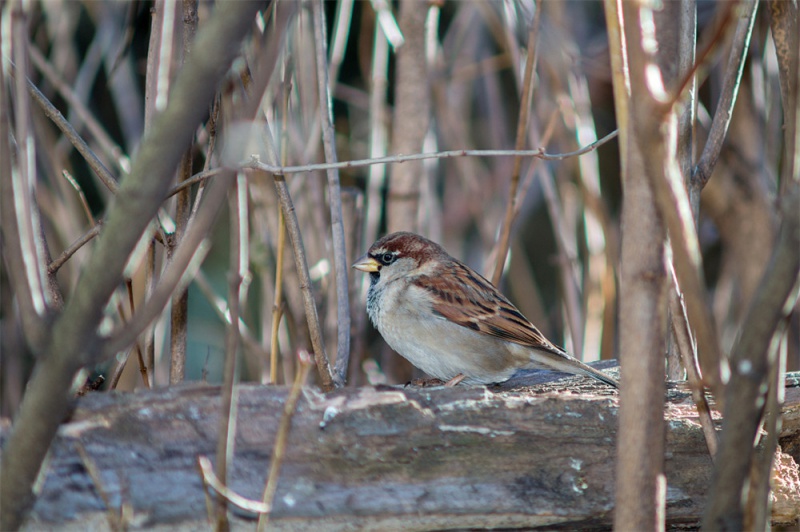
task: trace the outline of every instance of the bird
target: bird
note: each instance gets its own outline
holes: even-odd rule
[[[468,385],[484,385],[501,383],[511,378],[518,370],[544,369],[591,377],[619,389],[617,380],[581,362],[550,341],[490,282],[468,266],[453,257],[439,244],[412,232],[395,232],[380,238],[351,267],[370,275],[366,309],[372,323],[391,348],[425,373],[451,387],[462,382]]]

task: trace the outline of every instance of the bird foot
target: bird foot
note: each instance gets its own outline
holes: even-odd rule
[[[453,387],[457,385],[464,380],[466,376],[463,374],[459,374],[447,381],[436,378],[420,378],[410,381],[405,385],[407,386],[411,385],[421,387],[434,387],[438,386]]]

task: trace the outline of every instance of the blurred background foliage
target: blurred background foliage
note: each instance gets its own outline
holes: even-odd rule
[[[618,145],[616,139],[587,154],[558,161],[524,160],[519,205],[501,289],[548,337],[588,361],[616,357],[621,189]],[[145,130],[147,68],[153,3],[50,1],[34,4],[29,16],[32,63],[28,76],[76,128],[118,180],[123,180]],[[705,272],[724,349],[730,349],[771,248],[777,225],[774,208],[781,154],[780,88],[766,13],[759,13],[732,123],[719,166],[703,194],[699,225]],[[534,3],[506,1],[434,2],[428,14],[425,49],[428,78],[416,80],[430,95],[430,115],[422,151],[513,148],[520,109],[520,90]],[[616,129],[603,3],[584,1],[542,2],[527,146],[553,153],[571,152]],[[334,125],[339,160],[364,159],[393,151],[392,130],[398,73],[396,55],[377,13],[398,15],[396,4],[354,1],[351,18],[340,15],[344,2],[326,2]],[[410,228],[432,238],[486,276],[491,276],[496,243],[507,205],[512,157],[430,159],[418,165],[419,202]],[[287,147],[287,165],[323,162],[310,9],[302,2],[290,25],[277,68],[262,101],[263,116],[276,143]],[[84,160],[38,108],[33,108],[38,172],[37,198],[49,252],[54,258],[91,228],[74,187],[61,175],[65,170],[79,183],[94,218],[101,219],[111,197]],[[250,337],[241,350],[240,380],[268,382],[279,210],[272,181],[253,175],[249,181],[250,279],[242,314]],[[223,319],[229,266],[229,212],[222,213],[212,235],[213,246],[196,281],[190,285],[186,379],[219,382],[222,378],[226,326]],[[287,176],[302,231],[328,354],[336,353],[336,308],[328,195],[324,171]],[[348,259],[350,263],[393,224],[388,218],[390,164],[341,170]],[[351,384],[406,381],[415,374],[397,355],[392,354],[366,321],[364,275],[350,273],[352,326]],[[34,363],[21,337],[5,263],[1,280],[3,416],[14,413]],[[283,266],[285,299],[279,332],[281,361],[274,382],[291,382],[296,350],[311,348],[294,263],[288,250]],[[695,145],[702,146],[715,107],[727,56],[726,46],[719,47],[699,91]],[[166,310],[153,332],[152,385],[161,386],[169,382],[169,314]],[[243,96],[251,72],[260,66],[237,61],[220,91],[222,103]],[[197,131],[193,155],[193,173],[221,165],[219,148],[206,160],[211,133],[207,123]],[[67,298],[91,247],[90,242],[59,270],[58,279]],[[800,368],[797,311],[789,329],[788,370]],[[698,34],[714,21],[721,3],[698,1]],[[132,355],[118,388],[131,389],[143,385]],[[111,138],[105,144],[64,93],[68,92]],[[143,267],[131,277],[135,300],[142,301],[146,286]],[[220,124],[220,145],[237,143],[234,124]],[[128,353],[93,369],[108,377]],[[334,57],[333,40],[347,28],[342,57]],[[162,246],[156,246],[155,271],[162,270],[166,259]],[[199,27],[210,14],[211,4],[199,2]],[[260,43],[256,35],[246,42],[246,59]],[[282,138],[280,125],[286,113],[288,135]],[[175,44],[180,42],[180,17],[176,18]],[[387,64],[379,62],[380,49],[387,49]],[[125,308],[127,297],[120,290],[117,302]],[[174,213],[174,199],[163,206]],[[288,113],[282,103],[288,90]]]

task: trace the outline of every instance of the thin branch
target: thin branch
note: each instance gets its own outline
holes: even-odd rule
[[[53,260],[48,266],[48,272],[52,274],[56,272],[81,248],[99,234],[102,228],[102,222],[99,222],[95,225],[59,255],[59,257]]]
[[[545,152],[543,148],[528,150],[455,150],[441,152],[413,154],[409,155],[397,155],[339,162],[335,163],[323,163],[286,167],[269,164],[253,159],[240,163],[241,167],[260,170],[277,175],[284,175],[332,169],[354,168],[391,163],[401,163],[412,161],[430,159],[443,159],[461,157],[507,157],[511,156],[532,157],[544,160],[562,160],[582,155],[595,150],[609,141],[617,137],[619,130],[615,130],[597,141],[576,151],[554,154]]]
[[[770,494],[772,487],[772,472],[778,446],[782,423],[782,410],[785,398],[786,356],[787,346],[786,327],[789,321],[786,317],[778,327],[770,343],[768,358],[773,362],[769,369],[768,380],[769,387],[767,395],[763,425],[763,434],[751,473],[751,491],[745,521],[747,528],[751,530],[768,530],[770,522]]]
[[[48,334],[46,322],[37,311],[26,275],[24,253],[19,233],[14,181],[14,172],[12,168],[11,131],[11,115],[9,107],[5,70],[0,64],[0,213],[3,254],[6,270],[17,297],[20,321],[25,339],[33,352],[39,352],[48,338]]]
[[[396,155],[330,163],[322,163],[294,166],[277,165],[251,160],[240,163],[239,167],[262,170],[277,175],[285,175],[299,173],[305,173],[330,169],[355,168],[394,163],[402,163],[407,161],[431,159],[443,159],[461,157],[531,157],[543,160],[557,161],[583,155],[595,150],[618,136],[619,130],[615,130],[593,143],[575,151],[562,153],[548,153],[542,148],[531,150],[453,150],[449,151],[406,155]],[[174,187],[167,193],[168,198],[184,189],[204,182],[222,172],[226,168],[216,168],[198,173],[187,180]]]
[[[278,237],[277,242],[274,291],[270,343],[270,358],[269,362],[270,372],[270,384],[277,384],[277,375],[279,351],[279,328],[282,315],[284,254],[286,242],[286,224],[282,209],[278,209]],[[285,68],[283,90],[283,114],[281,128],[281,164],[285,165],[288,159],[288,148],[289,144],[288,129],[288,123],[290,92],[290,78],[292,70],[289,66],[287,57],[287,64]]]
[[[740,21],[734,37],[719,99],[706,143],[701,156],[692,174],[691,186],[702,189],[707,183],[719,158],[731,119],[746,60],[759,2],[755,0],[748,0],[746,18]]]
[[[25,288],[22,293],[24,297],[28,297],[36,315],[42,319],[51,308],[53,301],[48,292],[45,266],[47,259],[41,230],[39,210],[36,202],[37,174],[37,161],[35,135],[32,119],[30,101],[25,89],[25,80],[24,75],[28,70],[28,19],[25,7],[21,4],[14,4],[11,8],[11,26],[12,52],[14,59],[22,71],[23,75],[15,75],[16,68],[11,70],[15,81],[16,97],[14,101],[14,137],[17,143],[17,152],[15,160],[17,171],[11,174],[11,184],[13,191],[13,212],[16,217],[16,231],[9,237],[17,240],[20,247]],[[10,138],[4,138],[3,142],[9,142]]]
[[[712,461],[715,460],[719,443],[719,437],[715,427],[705,395],[697,360],[696,348],[692,338],[683,298],[679,291],[678,281],[673,267],[670,268],[672,281],[668,294],[671,323],[672,328],[681,360],[686,371],[688,383],[691,390],[692,398],[696,406],[700,423]]]
[[[205,170],[194,175],[190,178],[183,181],[174,187],[168,192],[166,197],[168,198],[194,185],[203,183],[208,179],[217,175],[224,171],[224,168],[218,167],[210,170]],[[205,160],[209,161],[211,152],[210,152]]]
[[[530,101],[533,90],[533,73],[536,67],[536,60],[538,56],[537,42],[539,31],[542,7],[538,2],[535,7],[535,15],[528,35],[526,64],[521,93],[520,113],[517,126],[515,150],[523,150],[528,137],[530,110]],[[508,251],[512,224],[513,222],[521,171],[522,156],[515,156],[509,191],[509,196],[504,219],[501,226],[497,251],[495,258],[495,268],[492,277],[493,284],[499,286]]]
[[[339,386],[346,382],[350,348],[350,326],[351,322],[349,304],[348,274],[342,216],[341,193],[338,170],[330,167],[327,172],[329,195],[337,301],[337,355],[335,363],[335,377]],[[319,102],[319,112],[321,120],[325,158],[330,163],[336,163],[337,159],[329,96],[327,57],[326,49],[327,43],[325,28],[323,0],[317,0],[312,3],[312,9],[317,69],[317,83]]]
[[[246,190],[241,190],[246,184],[244,179],[237,179],[236,185],[230,192],[229,202],[230,220],[229,251],[230,263],[228,275],[229,282],[228,295],[228,311],[232,325],[227,328],[223,378],[220,394],[220,412],[218,424],[216,458],[216,475],[223,483],[227,483],[227,470],[233,459],[235,442],[237,409],[237,396],[235,388],[238,348],[241,342],[238,324],[242,300],[240,290],[243,280],[241,272],[246,265],[242,263],[241,249],[249,243],[242,239],[241,229],[247,214],[242,208],[240,197],[246,197]],[[218,497],[215,525],[215,530],[224,531],[229,529],[227,514],[227,501],[222,497]]]
[[[170,384],[176,384],[182,382],[185,377],[187,343],[188,331],[188,289],[173,296],[170,314]],[[175,231],[168,243],[167,250],[168,259],[182,239],[187,227],[191,212],[191,191],[187,187],[177,194],[175,206]],[[198,23],[197,0],[184,0],[181,4],[183,16],[182,47],[182,53],[180,61],[181,67],[189,58]],[[194,147],[194,138],[189,144],[181,160],[178,171],[178,183],[183,182],[191,178]]]
[[[668,101],[665,106],[668,109],[673,107],[681,98],[687,87],[690,86],[698,73],[712,58],[712,53],[723,40],[730,26],[730,24],[734,19],[739,2],[732,1],[720,4],[724,10],[713,28],[707,33],[708,37],[704,45],[699,46],[700,50],[697,54],[697,58],[693,66],[683,77]]]
[[[33,64],[54,87],[70,106],[77,116],[86,126],[89,131],[97,141],[99,145],[117,165],[119,169],[126,173],[130,172],[131,164],[130,159],[115,142],[99,122],[76,95],[72,88],[61,76],[36,47],[32,46],[30,50],[30,56]]]
[[[257,528],[258,532],[262,532],[266,530],[273,505],[273,500],[276,492],[281,469],[286,450],[292,419],[295,413],[302,388],[307,378],[311,365],[311,361],[308,354],[302,351],[298,353],[300,367],[296,374],[293,384],[285,403],[283,414],[280,421],[270,462],[270,468],[262,499],[265,510],[259,517]]]
[[[274,180],[280,204],[287,227],[294,254],[296,269],[300,284],[299,288],[303,298],[304,308],[315,360],[320,376],[322,390],[331,391],[335,385],[335,379],[324,346],[320,324],[315,302],[311,289],[311,281],[302,236],[293,203],[285,180],[282,175],[274,174]]]
[[[74,128],[61,113],[31,81],[26,78],[28,91],[42,109],[44,113],[56,126],[72,144],[83,157],[89,166],[109,191],[116,194],[119,188],[116,179]],[[11,72],[14,77],[20,75],[15,67]]]
[[[238,494],[230,488],[218,478],[210,461],[207,457],[200,455],[198,458],[198,464],[203,481],[205,486],[210,487],[220,496],[228,502],[241,509],[249,512],[258,514],[268,512],[269,508],[261,502],[250,499]],[[209,515],[209,519],[213,518],[210,508],[207,508]]]

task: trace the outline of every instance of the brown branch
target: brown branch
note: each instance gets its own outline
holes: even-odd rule
[[[753,443],[762,413],[764,394],[763,387],[771,366],[777,362],[768,355],[770,341],[784,316],[787,300],[797,282],[797,273],[800,267],[800,182],[794,180],[781,200],[783,222],[774,251],[757,292],[742,323],[747,324],[731,354],[731,377],[727,386],[723,425],[718,458],[709,490],[710,498],[703,520],[703,528],[707,530],[725,529],[730,530],[742,529],[744,512],[742,503],[746,480],[752,463]]]
[[[170,385],[182,382],[185,377],[186,356],[188,329],[188,289],[180,293],[174,294],[171,307],[170,324]],[[188,224],[191,212],[191,191],[187,187],[177,194],[175,210],[175,231],[167,247],[167,255],[170,256],[183,237]],[[197,8],[197,0],[184,0],[181,4],[183,16],[182,46],[181,66],[187,61],[191,54],[191,48],[196,32],[198,19]],[[189,145],[181,160],[178,172],[178,182],[182,183],[191,177],[194,147],[193,139]]]
[[[628,100],[624,107],[630,114],[627,123],[627,143],[623,168],[624,203],[622,210],[621,272],[619,305],[621,381],[618,443],[617,447],[614,527],[620,530],[663,530],[665,491],[663,487],[665,426],[663,420],[665,380],[664,354],[666,345],[663,327],[666,319],[665,223],[657,211],[658,194],[651,182],[661,177],[653,175],[667,164],[666,149],[667,140],[659,135],[662,115],[647,111],[658,104],[658,98],[650,84],[654,80],[645,77],[645,72],[657,67],[656,57],[650,55],[644,44],[645,40],[654,38],[653,34],[645,34],[642,21],[648,6],[623,1],[621,9],[622,41],[619,53],[627,57],[628,69],[626,86],[615,85],[614,90],[625,94]],[[614,11],[613,20],[618,20],[619,14]]]
[[[421,151],[429,126],[431,105],[429,72],[426,64],[425,41],[425,24],[429,8],[429,3],[420,3],[416,0],[400,0],[398,18],[404,44],[397,49],[395,68],[394,99],[395,104],[392,121],[391,150],[395,153],[413,153]],[[391,167],[386,206],[386,217],[387,231],[417,230],[417,216],[419,207],[420,177],[425,170],[422,165],[415,163]]]
[[[75,129],[60,112],[32,82],[26,78],[27,90],[42,109],[44,113],[64,135],[81,155],[89,166],[109,191],[116,194],[119,188],[116,178],[111,173]],[[19,75],[15,67],[11,71],[14,77]]]
[[[528,35],[526,64],[521,92],[520,112],[517,125],[515,149],[522,150],[527,142],[530,112],[530,102],[533,91],[533,73],[536,68],[536,60],[538,56],[537,40],[539,32],[542,8],[541,4],[537,3],[535,7],[535,14]],[[495,268],[491,279],[494,286],[499,286],[508,252],[511,230],[516,204],[521,170],[522,158],[517,155],[514,160],[509,191],[509,196],[504,219],[501,224],[499,239],[495,261]]]
[[[259,516],[257,531],[262,532],[266,531],[273,506],[273,501],[277,488],[281,470],[285,456],[292,420],[295,414],[302,389],[308,375],[311,364],[311,360],[308,354],[302,351],[298,353],[299,359],[299,368],[285,403],[282,416],[280,420],[270,462],[270,468],[263,494],[262,501],[267,510]]]
[[[349,304],[348,273],[342,212],[341,191],[338,171],[332,168],[327,170],[334,260],[335,280],[337,300],[337,354],[334,369],[336,382],[339,387],[346,382],[350,350],[350,328],[351,322]],[[332,118],[332,109],[330,108],[327,57],[327,40],[325,26],[323,0],[314,0],[312,4],[312,11],[316,57],[319,110],[322,129],[325,158],[327,162],[335,163],[337,159]]]
[[[315,360],[320,376],[321,386],[324,391],[329,391],[333,389],[336,382],[325,349],[318,315],[313,295],[311,291],[311,283],[303,240],[293,203],[284,176],[274,174],[274,182],[292,246],[296,269],[300,284],[299,288],[303,298],[304,308]]]
[[[755,0],[748,0],[746,17],[740,21],[734,37],[719,99],[706,143],[701,156],[692,174],[691,186],[700,189],[706,185],[711,176],[720,154],[730,123],[744,67],[746,60],[759,2]]]
[[[27,336],[31,333],[32,346],[40,347],[39,325],[47,320],[47,315],[56,310],[55,299],[49,289],[54,278],[49,279],[45,269],[49,258],[40,221],[41,217],[36,200],[37,176],[37,158],[34,125],[32,119],[30,99],[25,89],[25,74],[28,70],[28,20],[26,9],[20,4],[13,4],[10,9],[11,54],[24,75],[15,75],[16,68],[12,69],[16,93],[13,101],[14,113],[14,134],[2,139],[4,143],[16,141],[16,153],[11,154],[9,161],[17,169],[9,175],[11,193],[9,215],[16,217],[11,232],[4,235],[10,240],[14,240],[13,247],[15,258],[23,268],[19,273],[20,287],[20,297],[25,299],[20,306],[27,315],[29,328],[23,329]]]
[[[115,142],[75,93],[72,88],[61,76],[36,47],[32,46],[30,50],[30,56],[33,64],[56,89],[95,138],[100,146],[117,165],[119,169],[126,173],[130,173],[130,159]],[[40,102],[44,109],[45,103]]]
[[[713,53],[716,49],[723,41],[725,36],[728,31],[733,20],[740,2],[736,1],[732,1],[721,4],[722,12],[714,26],[707,33],[704,44],[700,45],[696,60],[692,68],[686,72],[665,106],[670,109],[680,100],[685,90],[692,84],[695,77],[706,65],[712,59]]]
[[[102,228],[102,222],[99,222],[79,238],[71,245],[61,253],[58,258],[54,259],[48,266],[48,270],[51,274],[56,272],[79,250],[99,234]]]
[[[239,200],[242,195],[246,198],[246,190],[240,190],[245,181],[237,179],[236,185],[229,192],[229,210],[231,219],[229,240],[230,246],[229,256],[230,262],[228,277],[229,282],[228,293],[228,313],[230,317],[230,325],[226,330],[225,354],[222,385],[220,391],[221,414],[218,421],[215,475],[223,484],[227,484],[227,474],[229,463],[233,459],[236,432],[237,402],[235,387],[238,349],[241,342],[239,324],[241,302],[242,270],[248,266],[242,263],[242,246],[247,246],[248,242],[242,239],[242,224],[246,224],[246,199],[244,208]],[[229,531],[226,499],[220,496],[217,500],[215,524],[215,531]]]
[[[672,282],[668,293],[671,325],[679,355],[686,373],[688,382],[697,411],[698,417],[711,458],[715,459],[719,444],[719,437],[715,427],[708,403],[706,399],[697,361],[697,356],[694,343],[691,337],[691,333],[682,295],[679,291],[678,281],[674,269],[670,268]]]

